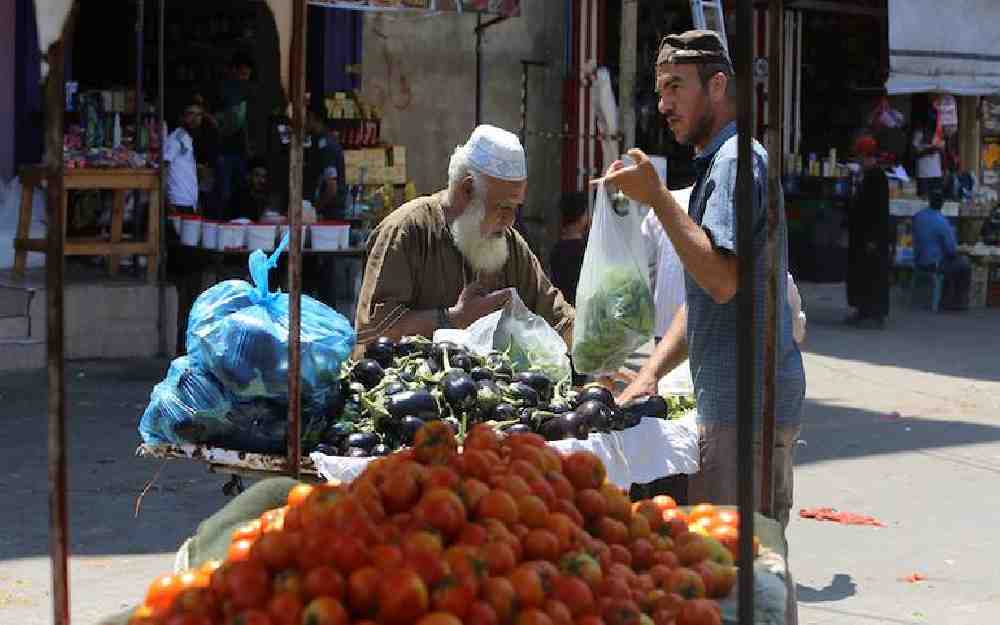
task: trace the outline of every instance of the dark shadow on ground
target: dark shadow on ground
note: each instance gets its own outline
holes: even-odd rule
[[[949,460],[947,452],[937,451],[944,448],[972,444],[1000,441],[1000,428],[981,424],[946,419],[904,418],[897,413],[883,414],[850,406],[838,405],[807,399],[803,408],[803,424],[795,459],[797,465],[849,458],[921,451]],[[955,457],[951,461],[968,464],[974,461]],[[994,467],[982,466],[978,468],[999,472]]]
[[[963,312],[945,312],[937,313],[909,308],[901,291],[895,291],[889,319],[884,330],[862,330],[846,325],[843,320],[848,314],[843,285],[822,285],[801,285],[804,307],[808,320],[808,335],[802,349],[815,354],[978,380],[1000,381],[1000,359],[997,355],[997,333],[1000,329],[1000,308],[975,309]]]
[[[857,591],[857,587],[850,575],[838,573],[834,575],[830,583],[823,588],[817,589],[807,586],[801,584],[797,584],[797,595],[799,603],[820,603],[838,601],[855,595]]]
[[[146,483],[156,475],[161,462],[134,457],[139,441],[137,425],[153,387],[166,373],[167,360],[67,363],[68,415],[70,552],[75,556],[174,552],[205,518],[228,502],[221,489],[229,476],[208,473],[203,465],[173,460],[165,464],[135,517],[136,500]],[[0,500],[8,502],[7,511],[0,520],[0,560],[48,555],[47,394],[45,371],[0,375],[0,421],[5,427],[0,442]]]

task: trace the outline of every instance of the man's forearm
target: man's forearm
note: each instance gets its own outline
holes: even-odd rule
[[[651,357],[642,368],[640,374],[655,380],[662,378],[684,361],[687,356],[687,343],[686,339],[687,327],[687,306],[683,305],[677,312],[667,332],[655,349]]]
[[[714,248],[706,232],[692,220],[685,210],[680,206],[669,191],[664,186],[660,201],[652,207],[674,246],[685,269],[700,287],[710,294],[715,301],[721,303],[729,302],[735,294],[738,286],[738,268],[735,256],[723,254]]]

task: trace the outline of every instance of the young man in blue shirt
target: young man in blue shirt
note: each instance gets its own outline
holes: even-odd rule
[[[727,504],[737,503],[739,477],[736,464],[738,407],[736,384],[737,339],[740,320],[736,296],[739,285],[739,262],[755,257],[755,320],[758,333],[754,372],[756,389],[763,389],[764,313],[767,276],[766,246],[767,232],[767,153],[759,143],[753,143],[754,199],[752,206],[737,206],[735,190],[737,161],[735,82],[728,54],[717,34],[708,30],[665,36],[657,58],[656,88],[660,95],[659,108],[680,143],[695,145],[697,178],[687,211],[680,207],[659,178],[649,158],[638,149],[628,152],[637,164],[627,167],[616,161],[605,179],[636,201],[651,206],[675,248],[685,269],[686,303],[675,316],[668,331],[634,381],[625,390],[619,400],[655,393],[657,380],[689,357],[702,437],[700,471],[689,479],[689,500]],[[782,210],[776,230],[779,258],[776,306],[778,321],[775,382],[776,438],[773,481],[775,518],[786,525],[792,503],[792,463],[806,381],[801,356],[792,336],[792,320],[786,296],[787,234]],[[738,250],[736,232],[737,210],[741,217],[753,219],[754,241],[752,250]],[[762,412],[762,392],[757,392],[753,413],[758,426]]]
[[[929,206],[916,214],[912,220],[914,255],[914,263],[917,268],[930,271],[939,271],[945,275],[945,282],[942,299],[942,308],[949,310],[963,310],[968,308],[968,297],[971,281],[971,266],[967,257],[957,254],[957,243],[954,230],[949,222],[941,213],[943,197],[940,191],[931,191]]]

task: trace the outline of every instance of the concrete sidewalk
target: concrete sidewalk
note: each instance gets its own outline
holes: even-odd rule
[[[804,625],[930,624],[935,625],[978,625],[1000,622],[1000,541],[993,530],[1000,521],[1000,361],[1000,309],[938,314],[895,308],[885,331],[868,331],[849,328],[840,321],[847,313],[843,286],[802,285],[810,331],[805,344],[808,389],[803,428],[796,464],[796,508],[825,506],[876,517],[886,524],[885,528],[851,527],[793,517],[789,530],[791,565],[799,581],[800,622]],[[918,583],[900,581],[916,572],[927,579]]]
[[[1000,621],[1000,542],[994,530],[1000,518],[1000,310],[981,310],[959,315],[898,311],[883,332],[847,329],[839,320],[846,314],[842,286],[800,285],[810,325],[804,347],[809,389],[796,471],[796,508],[824,506],[878,517],[886,528],[852,527],[796,518],[790,524],[791,563],[799,583],[800,621],[803,625],[991,625]],[[68,364],[73,623],[87,625],[140,600],[148,581],[172,567],[174,551],[200,521],[225,503],[221,488],[227,477],[207,473],[202,467],[175,461],[163,464],[133,457],[138,440],[136,425],[152,387],[166,373],[166,361],[119,361]],[[0,623],[50,623],[46,449],[46,385],[44,372],[0,375],[0,418],[6,426],[0,445],[0,497],[12,506],[0,521]],[[135,516],[136,497],[159,470],[158,478]],[[928,578],[919,584],[899,580],[915,572]]]

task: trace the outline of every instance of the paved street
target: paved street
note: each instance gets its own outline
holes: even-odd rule
[[[1000,520],[1000,354],[1000,310],[976,311],[961,315],[898,311],[883,332],[851,330],[843,326],[843,289],[839,286],[801,285],[809,318],[806,361],[809,389],[796,472],[797,507],[825,506],[878,517],[886,528],[852,527],[795,518],[790,525],[791,563],[799,582],[800,622],[807,625],[901,624],[986,625],[1000,618],[1000,541],[994,531]],[[89,625],[139,599],[146,581],[171,567],[174,551],[200,520],[224,504],[223,477],[180,462],[166,464],[135,515],[136,497],[161,464],[132,456],[137,443],[136,423],[152,385],[164,375],[166,362],[71,363],[68,367],[71,454],[72,596],[74,623]],[[0,498],[9,504],[0,523],[0,624],[51,623],[49,596],[45,373],[0,375],[0,419],[6,426],[0,442]],[[916,572],[927,578],[918,584],[900,580]]]

